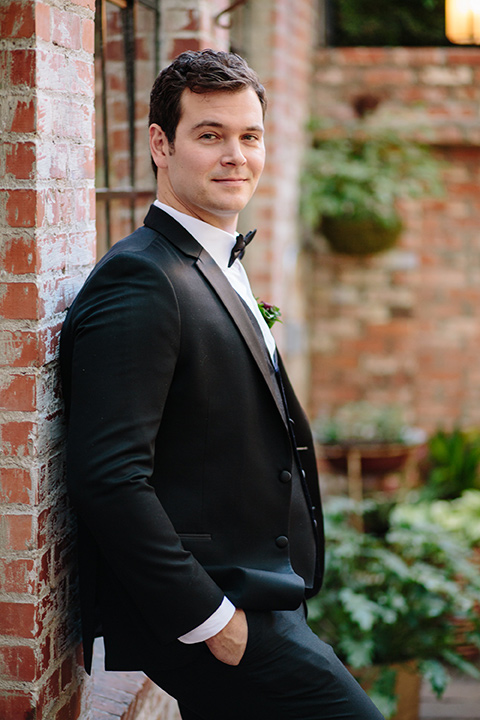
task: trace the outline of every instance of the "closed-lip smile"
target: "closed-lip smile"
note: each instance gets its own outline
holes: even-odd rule
[[[214,178],[213,180],[216,182],[226,182],[237,183],[244,182],[248,179],[246,178],[245,178],[225,177],[227,178]]]

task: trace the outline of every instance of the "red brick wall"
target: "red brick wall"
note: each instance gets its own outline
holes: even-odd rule
[[[56,357],[59,331],[65,310],[93,257],[94,236],[93,191],[93,0],[68,3],[35,2],[18,0],[1,4],[0,33],[4,39],[0,65],[4,80],[0,92],[0,121],[2,140],[0,155],[0,257],[1,261],[0,310],[2,317],[0,355],[0,428],[2,448],[0,467],[0,673],[2,680],[0,718],[7,720],[25,719],[74,720],[80,715],[83,676],[80,667],[76,588],[72,554],[73,526],[63,483],[63,425]]]
[[[198,0],[184,0],[180,3],[176,0],[162,0],[162,67],[183,51],[191,50],[195,51],[207,48],[229,50],[229,30],[221,26],[229,23],[229,15],[223,16],[220,22],[216,22],[216,16],[230,4],[220,0],[209,0],[205,2]]]
[[[258,234],[245,259],[254,294],[281,307],[283,324],[275,324],[274,334],[286,360],[290,374],[300,395],[307,401],[309,393],[306,354],[307,347],[304,320],[304,294],[299,270],[298,255],[301,239],[298,220],[299,178],[306,139],[305,128],[309,113],[312,59],[316,20],[314,0],[262,0],[262,3],[249,3],[243,36],[245,56],[258,73],[267,91],[268,105],[266,120],[266,166],[255,196],[240,220],[240,230],[258,227]]]
[[[353,119],[352,99],[363,93],[375,94],[381,101],[370,122],[386,124],[402,133],[431,142],[434,151],[450,162],[445,174],[446,192],[444,198],[403,202],[400,208],[407,228],[395,250],[364,260],[332,255],[320,239],[319,249],[306,255],[311,315],[312,383],[311,415],[315,415],[321,408],[360,398],[386,403],[400,402],[412,420],[429,431],[441,424],[480,424],[480,374],[477,363],[480,352],[480,175],[479,171],[480,147],[479,103],[480,99],[480,50],[475,48],[345,48],[318,51],[316,59],[313,105],[316,115],[332,119],[339,126]]]

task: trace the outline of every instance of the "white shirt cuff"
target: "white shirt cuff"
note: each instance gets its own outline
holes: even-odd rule
[[[192,644],[202,642],[212,637],[222,630],[226,626],[233,616],[236,609],[234,605],[229,600],[226,596],[217,610],[208,618],[203,623],[187,633],[178,638],[179,641],[186,644]]]

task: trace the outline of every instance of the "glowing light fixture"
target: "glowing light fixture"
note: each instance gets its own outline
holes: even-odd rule
[[[480,44],[480,0],[446,0],[445,10],[446,16],[446,36],[452,42],[458,44]]]

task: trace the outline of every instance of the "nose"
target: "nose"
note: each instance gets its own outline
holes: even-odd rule
[[[241,143],[237,140],[232,140],[226,145],[225,150],[222,159],[222,164],[227,165],[233,165],[238,166],[242,165],[246,163],[246,158],[242,150]]]

